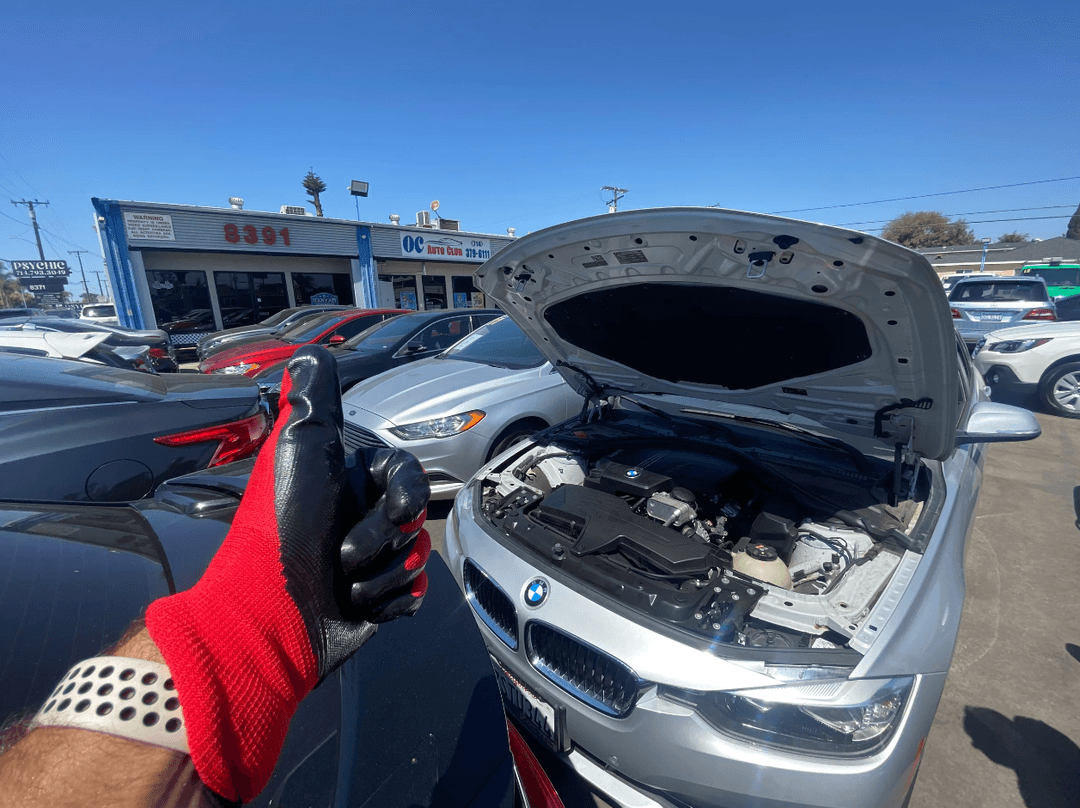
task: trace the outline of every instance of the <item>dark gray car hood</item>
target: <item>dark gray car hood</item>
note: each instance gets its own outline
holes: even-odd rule
[[[943,458],[953,451],[958,399],[955,331],[938,276],[924,257],[899,245],[854,231],[766,215],[707,208],[670,208],[609,214],[552,227],[516,240],[478,269],[475,283],[516,321],[578,392],[650,394],[650,403],[682,411],[698,409],[813,424],[870,452],[910,441],[912,449],[926,457]]]

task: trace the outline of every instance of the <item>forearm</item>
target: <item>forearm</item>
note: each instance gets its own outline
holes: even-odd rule
[[[171,750],[105,734],[80,729],[48,727],[34,729],[0,758],[0,805],[25,806],[29,808],[63,808],[79,806],[210,806],[219,804],[198,779],[190,757]],[[140,628],[109,652],[113,655],[159,662],[164,661],[145,628]]]

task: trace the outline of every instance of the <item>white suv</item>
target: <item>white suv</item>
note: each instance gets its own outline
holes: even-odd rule
[[[94,304],[83,306],[80,315],[80,319],[101,324],[120,325],[114,304],[109,304]]]
[[[1065,417],[1080,418],[1080,322],[1059,322],[1002,329],[986,334],[976,348],[974,359],[976,366],[993,389],[1033,393],[1052,411]]]

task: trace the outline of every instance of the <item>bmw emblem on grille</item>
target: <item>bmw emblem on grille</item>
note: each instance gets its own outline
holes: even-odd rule
[[[547,599],[550,589],[549,583],[544,578],[534,578],[527,586],[524,593],[524,599],[527,606],[535,608],[541,606]]]
[[[627,477],[631,478],[635,478],[640,475],[640,471],[636,469],[630,469],[625,472]]]

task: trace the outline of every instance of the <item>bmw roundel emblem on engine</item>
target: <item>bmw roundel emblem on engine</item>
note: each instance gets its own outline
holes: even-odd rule
[[[550,590],[550,585],[545,579],[537,578],[531,581],[527,586],[524,593],[525,604],[530,607],[538,607],[546,601]]]
[[[640,471],[636,469],[628,469],[626,472],[626,476],[630,478],[634,478],[639,477]]]

